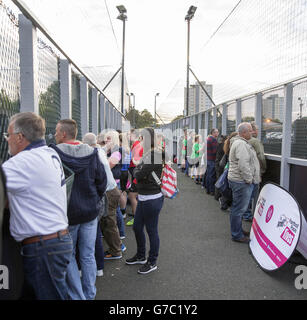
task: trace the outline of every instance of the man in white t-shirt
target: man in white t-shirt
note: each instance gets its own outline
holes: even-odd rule
[[[60,300],[69,299],[66,283],[66,276],[67,266],[71,258],[73,249],[72,242],[68,229],[66,188],[65,178],[61,161],[57,153],[46,145],[44,138],[45,134],[45,121],[39,115],[29,112],[15,114],[10,120],[8,132],[4,134],[9,146],[9,153],[13,156],[2,165],[5,173],[10,213],[10,231],[16,242],[21,242],[25,280],[34,290],[37,299]]]

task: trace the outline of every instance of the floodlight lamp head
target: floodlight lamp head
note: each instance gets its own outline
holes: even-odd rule
[[[185,20],[191,20],[194,16],[195,13],[197,9],[198,8],[194,6],[190,6],[190,7],[187,14],[185,18]]]
[[[117,8],[120,14],[124,14],[128,12],[127,11],[126,9],[123,5],[119,5],[118,7],[117,5]]]
[[[117,5],[117,8],[120,14],[117,18],[117,19],[124,21],[128,20],[127,19],[127,14],[126,16],[127,11],[125,7],[123,5],[119,5],[118,7]]]
[[[121,14],[116,18],[123,21],[126,21],[127,20],[127,16],[125,14]]]

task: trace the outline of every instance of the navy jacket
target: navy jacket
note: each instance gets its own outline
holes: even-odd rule
[[[98,203],[106,191],[107,181],[106,173],[104,167],[99,159],[97,149],[92,148],[87,145],[77,145],[61,144],[57,146],[53,144],[49,146],[56,150],[64,164],[72,170],[75,174],[70,200],[68,207],[68,217],[69,225],[74,225],[88,222],[93,220],[97,217],[99,212]]]

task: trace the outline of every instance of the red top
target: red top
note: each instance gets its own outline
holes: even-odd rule
[[[140,160],[142,158],[143,154],[143,148],[138,140],[134,142],[131,149],[131,156],[130,167],[135,167],[134,162],[133,164],[132,159],[134,159],[136,161]]]
[[[76,145],[82,144],[81,143],[81,142],[77,140],[73,141],[69,141],[65,142],[65,144]]]

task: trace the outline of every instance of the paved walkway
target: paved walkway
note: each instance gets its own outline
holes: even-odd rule
[[[266,273],[260,269],[248,251],[248,245],[234,242],[230,240],[229,213],[221,211],[216,200],[207,194],[189,178],[185,177],[182,173],[178,173],[179,186],[180,192],[175,200],[166,199],[159,221],[160,247],[160,253],[158,261],[158,270],[147,275],[137,275],[138,265],[132,266],[125,265],[124,259],[133,256],[136,251],[136,246],[132,227],[126,227],[126,238],[124,242],[127,247],[124,258],[118,261],[107,261],[105,265],[104,276],[97,279],[97,294],[96,299],[133,300],[146,300],[193,299],[197,300],[210,299],[307,299],[307,290],[295,290],[294,281],[297,276],[294,271],[296,265],[288,263],[280,270],[274,273]],[[246,230],[251,227],[251,223],[243,223]]]

